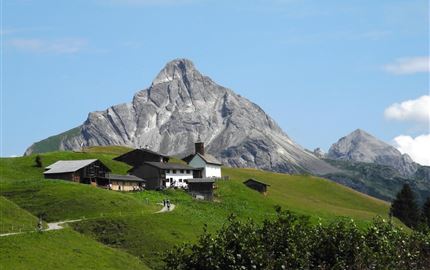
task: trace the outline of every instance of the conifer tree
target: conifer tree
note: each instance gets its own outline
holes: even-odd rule
[[[426,222],[427,226],[430,228],[430,197],[427,197],[426,201],[423,206],[422,209],[422,213],[423,221]]]
[[[419,222],[419,209],[416,200],[415,195],[408,184],[404,184],[402,190],[397,194],[395,199],[392,203],[390,211],[393,216],[399,218],[403,223],[412,228],[416,228]]]
[[[43,167],[42,160],[41,156],[39,155],[37,155],[35,159],[36,167]]]

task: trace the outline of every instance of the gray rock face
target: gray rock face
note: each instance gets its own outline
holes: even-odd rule
[[[319,148],[314,149],[313,154],[319,158],[325,158],[326,154],[322,149],[318,147]]]
[[[390,166],[398,170],[401,175],[409,177],[413,175],[417,170],[419,166],[406,154],[402,154],[394,147],[380,140],[366,132],[360,129],[358,129],[342,138],[336,143],[331,146],[327,155],[327,158],[337,160],[355,161],[360,162],[373,163]]]
[[[159,73],[149,88],[136,93],[131,103],[113,106],[104,111],[91,112],[81,128],[79,136],[63,138],[58,148],[68,150],[79,150],[82,144],[86,146],[107,145],[122,145],[136,148],[147,146],[151,149],[169,155],[186,155],[193,151],[195,141],[200,137],[205,142],[207,151],[227,165],[238,167],[251,167],[293,173],[306,171],[316,174],[324,174],[338,170],[321,160],[292,141],[281,129],[260,107],[230,90],[218,85],[209,78],[197,71],[192,62],[185,59],[178,59],[168,63]],[[26,154],[32,153],[33,146],[27,150]]]

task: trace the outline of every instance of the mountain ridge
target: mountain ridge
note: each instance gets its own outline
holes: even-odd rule
[[[226,165],[237,167],[251,167],[281,172],[296,173],[310,172],[316,174],[322,174],[337,171],[337,169],[313,155],[297,144],[279,127],[275,121],[256,104],[226,88],[217,84],[208,77],[203,75],[197,70],[192,62],[186,59],[176,59],[166,64],[152,82],[149,88],[136,92],[131,102],[115,105],[103,111],[90,112],[87,119],[79,128],[79,135],[63,137],[55,147],[62,150],[77,150],[84,146],[109,145],[122,145],[135,148],[146,147],[164,154],[184,156],[193,151],[193,144],[199,137],[207,144],[207,151],[219,159]],[[34,153],[37,148],[37,144],[27,149],[26,154]]]

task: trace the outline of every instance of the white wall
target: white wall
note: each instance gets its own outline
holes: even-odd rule
[[[186,170],[184,170],[184,173],[180,173],[180,170],[176,170],[176,173],[173,173],[171,169],[169,173],[166,172],[166,179],[170,181],[166,181],[166,187],[174,187],[172,186],[179,187],[187,187],[187,185],[184,180],[187,179],[192,179],[193,177],[193,172],[194,171],[190,170],[190,173],[186,173]]]
[[[202,175],[203,178],[217,177],[221,177],[221,166],[217,165],[210,164],[206,164],[206,163],[200,156],[197,155],[189,162],[189,166],[196,168],[204,168]]]
[[[209,178],[211,177],[215,177],[220,178],[221,176],[221,166],[218,165],[206,164],[205,169],[203,173],[203,177]]]

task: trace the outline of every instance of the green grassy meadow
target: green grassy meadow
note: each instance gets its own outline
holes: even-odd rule
[[[312,221],[328,222],[341,218],[354,219],[360,227],[365,228],[370,220],[377,216],[387,217],[389,204],[327,180],[307,175],[287,175],[252,169],[223,168],[223,175],[228,175],[231,179],[216,182],[215,197],[213,202],[197,201],[181,190],[147,191],[135,193],[123,193],[105,190],[85,185],[59,180],[43,180],[43,168],[34,167],[35,155],[27,157],[0,159],[1,176],[0,181],[0,194],[20,208],[35,216],[44,214],[48,222],[86,217],[83,221],[69,224],[76,232],[68,231],[64,237],[71,240],[74,236],[95,241],[104,248],[124,251],[153,269],[163,268],[162,259],[164,252],[176,245],[196,240],[206,223],[209,231],[215,231],[223,225],[230,214],[234,214],[239,218],[245,220],[250,218],[258,222],[275,216],[274,206],[278,205],[299,214],[310,216]],[[129,149],[120,147],[99,147],[87,149],[85,153],[67,152],[56,152],[40,154],[45,167],[59,159],[75,159],[98,158],[115,172],[125,174],[129,166],[111,159]],[[242,182],[250,177],[270,184],[267,197],[244,186]],[[165,197],[169,199],[177,206],[173,212],[158,214],[153,213],[161,208],[159,204]],[[61,238],[63,231],[55,236]],[[8,240],[13,250],[12,240]],[[27,238],[26,234],[18,237]],[[51,240],[43,238],[42,242]],[[36,236],[31,235],[29,241]]]
[[[20,231],[29,231],[37,229],[38,220],[36,217],[18,206],[16,204],[2,196],[0,196],[0,234],[13,232]]]
[[[122,269],[145,270],[149,268],[143,264],[141,260],[123,251],[111,248],[78,233],[70,229],[66,229],[59,231],[53,231],[38,233],[37,232],[19,235],[15,235],[1,238],[0,245],[0,269],[12,269],[16,270],[39,269],[60,269],[64,270],[81,269]]]

